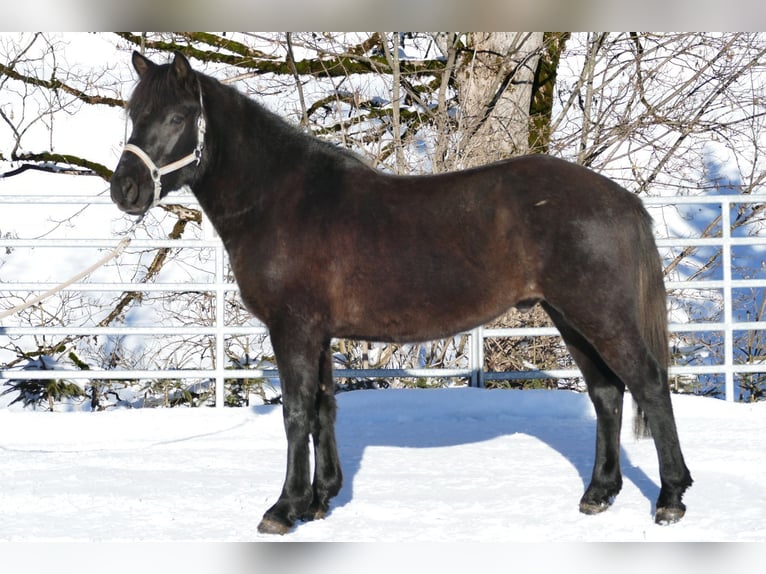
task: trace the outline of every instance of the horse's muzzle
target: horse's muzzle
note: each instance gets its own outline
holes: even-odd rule
[[[110,183],[110,193],[112,201],[116,204],[119,209],[131,215],[141,216],[148,210],[151,205],[153,197],[149,186],[143,186],[149,188],[142,191],[140,183],[135,178],[128,176],[119,176],[116,172]]]

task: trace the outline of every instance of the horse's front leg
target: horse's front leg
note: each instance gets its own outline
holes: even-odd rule
[[[316,397],[316,412],[312,433],[314,444],[315,464],[313,486],[313,499],[308,511],[302,518],[306,520],[313,520],[323,518],[328,510],[330,499],[338,494],[342,485],[342,472],[337,449],[334,429],[336,413],[335,391],[332,370],[332,353],[329,339],[324,343],[321,355],[319,370],[320,374],[319,387]]]
[[[296,520],[306,515],[312,502],[314,494],[310,477],[310,465],[309,436],[315,424],[317,391],[319,387],[319,368],[322,343],[309,335],[305,326],[298,326],[292,330],[287,325],[270,329],[271,340],[275,353],[282,386],[283,417],[288,444],[286,474],[283,488],[278,500],[265,514],[257,530],[262,533],[285,534],[291,529]]]

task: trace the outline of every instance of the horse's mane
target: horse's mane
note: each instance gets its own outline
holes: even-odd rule
[[[232,90],[241,101],[244,107],[252,110],[258,118],[259,123],[267,127],[272,136],[281,140],[295,143],[298,147],[302,147],[312,152],[331,156],[347,165],[354,164],[374,169],[363,157],[353,151],[327,140],[322,139],[306,132],[296,125],[291,123],[279,115],[273,112],[257,101],[233,87],[222,84],[213,79],[213,83],[226,90]]]
[[[240,113],[246,115],[242,120],[253,119],[261,126],[260,131],[268,141],[291,143],[300,148],[332,156],[344,163],[352,162],[370,169],[375,169],[359,155],[335,144],[304,132],[254,99],[233,86],[222,83],[215,78],[194,70],[194,78],[185,83],[179,82],[170,71],[171,64],[164,64],[148,69],[136,86],[127,104],[128,112],[132,118],[140,110],[153,111],[169,100],[179,100],[190,95],[196,98],[198,86],[202,87],[204,93],[210,95],[217,94],[236,104],[233,113]]]

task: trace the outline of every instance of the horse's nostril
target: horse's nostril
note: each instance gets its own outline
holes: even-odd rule
[[[120,177],[118,178],[113,178],[110,186],[112,199],[117,205],[128,206],[135,205],[139,198],[139,189],[135,180],[130,177]]]
[[[132,178],[126,178],[123,182],[123,196],[125,203],[129,204],[133,204],[137,201],[138,197],[138,187],[135,182]]]

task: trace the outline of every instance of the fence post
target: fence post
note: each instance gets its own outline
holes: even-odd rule
[[[734,356],[733,327],[732,286],[732,256],[731,251],[732,247],[731,236],[731,197],[723,196],[721,201],[722,249],[723,284],[723,300],[724,354],[725,398],[729,402],[734,400]]]
[[[216,399],[215,403],[217,408],[223,408],[225,400],[225,381],[224,383],[225,365],[224,332],[225,324],[225,296],[224,273],[224,249],[221,243],[215,249],[216,277],[216,326],[215,379]]]
[[[225,401],[225,354],[224,339],[225,317],[224,250],[223,245],[218,237],[212,224],[202,211],[202,223],[203,235],[205,239],[216,239],[217,243],[214,249],[215,281],[215,323],[214,327],[215,335],[215,356],[214,369],[215,391],[215,408],[223,408]]]
[[[483,348],[484,340],[484,326],[478,326],[470,332],[471,345],[470,346],[470,365],[471,371],[470,386],[480,388],[484,388],[484,352]]]

